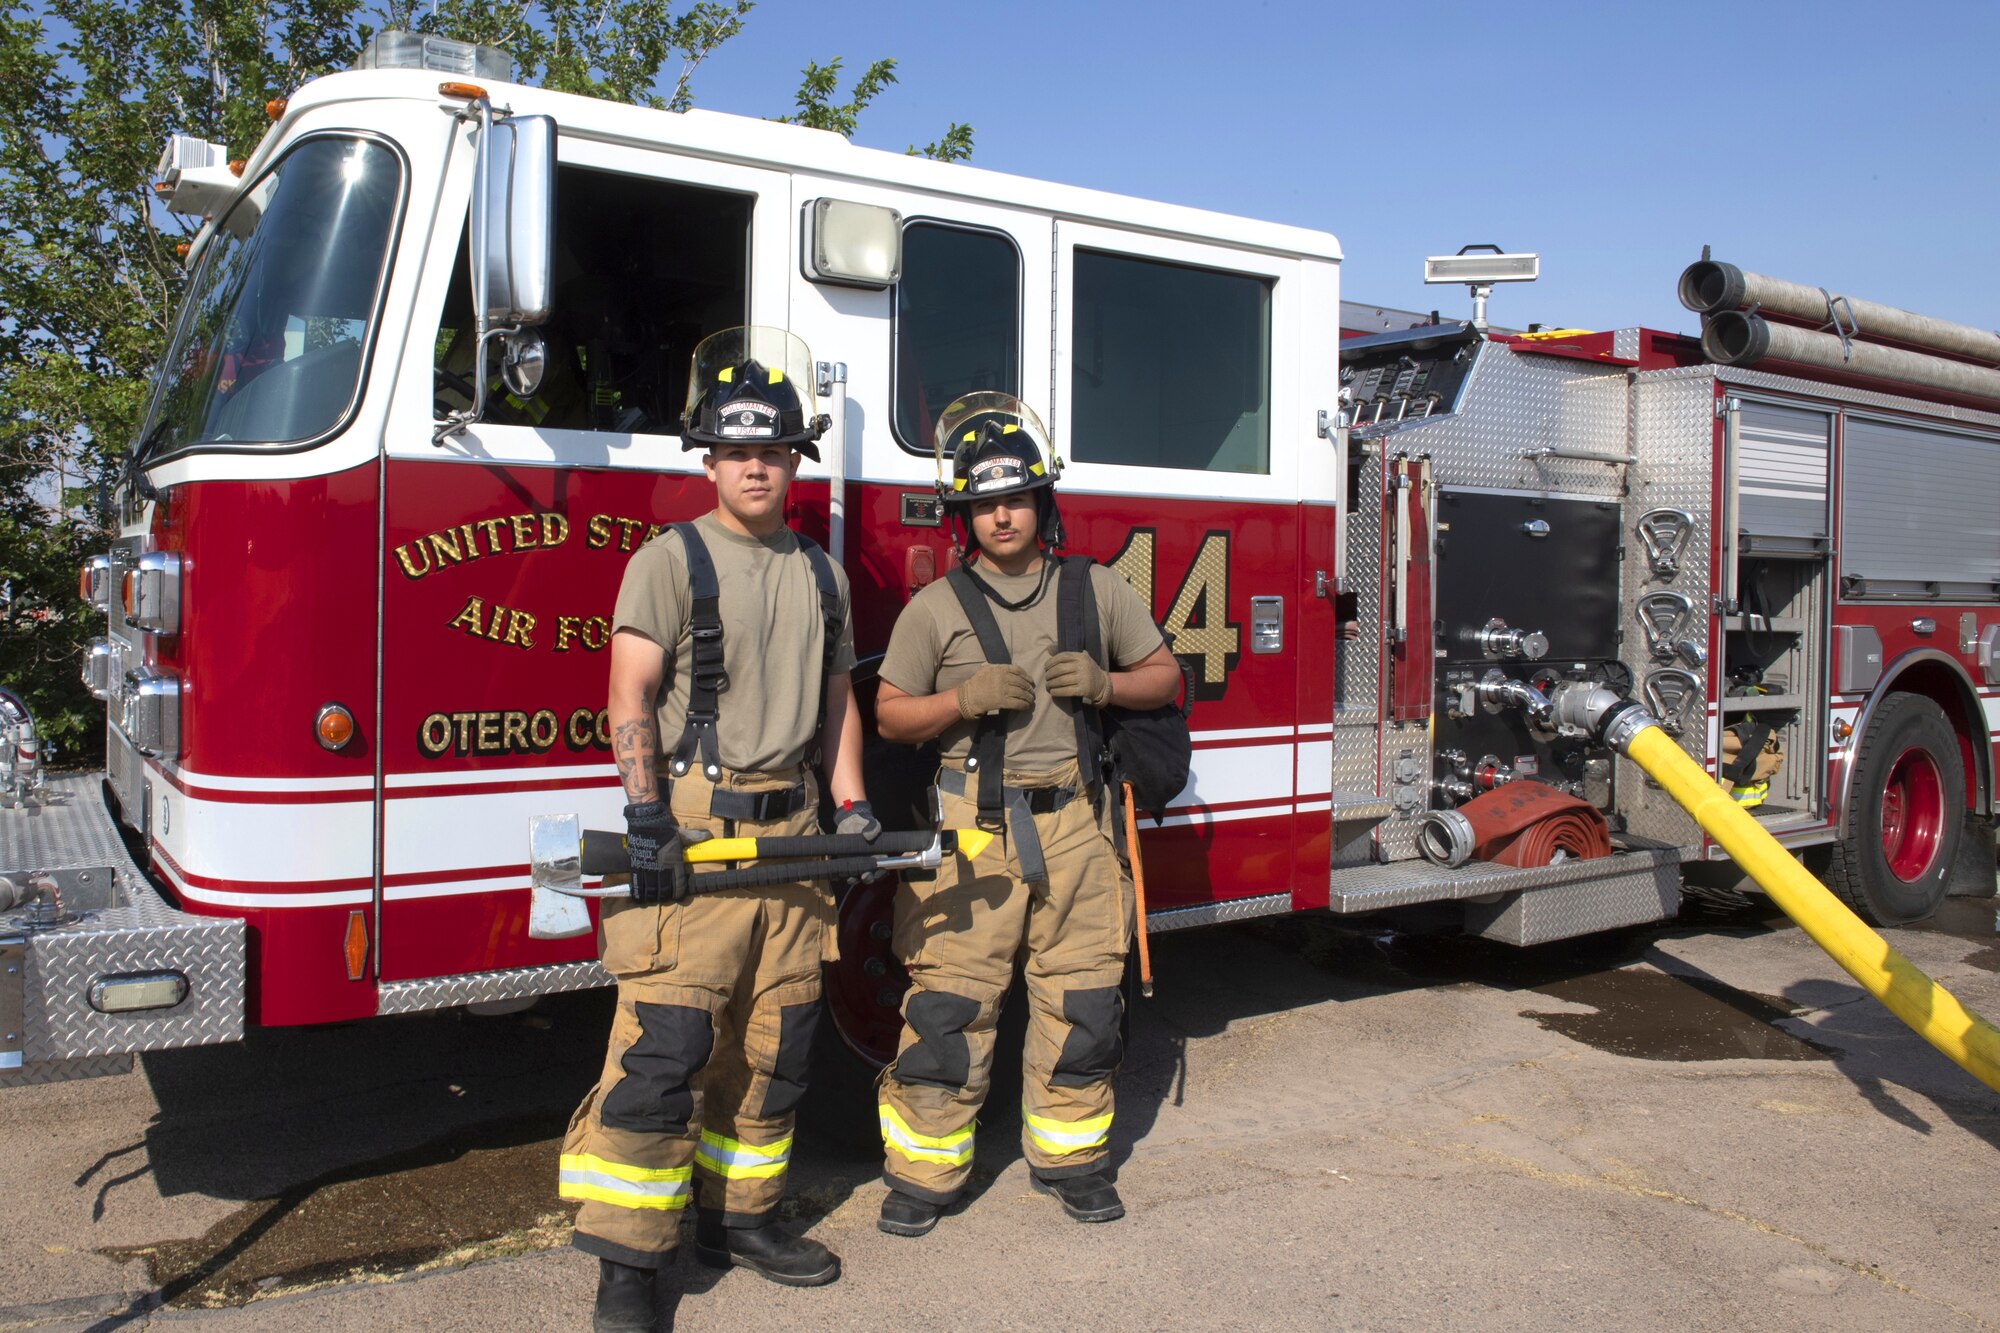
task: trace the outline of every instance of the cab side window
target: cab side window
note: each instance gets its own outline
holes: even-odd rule
[[[1267,278],[1079,249],[1074,254],[1070,457],[1081,462],[1268,475],[1271,443],[1271,282]]]
[[[894,379],[896,438],[906,450],[928,456],[933,453],[932,429],[938,415],[957,397],[978,390],[1021,392],[1021,261],[1015,245],[1004,234],[918,220],[906,226],[903,239],[903,272],[897,288]]]
[[[703,336],[747,321],[750,224],[755,197],[684,184],[564,165],[557,168],[553,311],[540,331],[546,343],[548,368],[536,396],[523,400],[511,394],[499,380],[497,354],[489,355],[487,419],[497,424],[622,433],[679,435],[691,352]],[[470,405],[474,356],[468,254],[462,242],[435,345],[434,407],[439,415]]]

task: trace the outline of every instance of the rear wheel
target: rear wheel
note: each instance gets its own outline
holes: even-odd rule
[[[1864,918],[1879,926],[1906,923],[1932,916],[1944,900],[1957,854],[1966,804],[1958,738],[1940,706],[1918,694],[1896,693],[1884,699],[1857,747],[1846,838],[1835,844],[1826,883]]]
[[[894,1057],[902,1028],[900,1007],[909,983],[908,974],[892,948],[895,877],[887,877],[873,884],[857,884],[841,900],[838,923],[839,960],[827,966],[824,975],[826,1005],[840,1037],[855,1056],[873,1069],[880,1069]]]

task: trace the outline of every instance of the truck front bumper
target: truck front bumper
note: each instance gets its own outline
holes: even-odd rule
[[[0,1087],[119,1072],[130,1067],[131,1053],[239,1041],[244,1031],[246,930],[239,918],[195,916],[171,908],[133,862],[103,801],[101,773],[51,778],[38,805],[0,810],[0,876],[37,894],[35,902],[0,913]]]

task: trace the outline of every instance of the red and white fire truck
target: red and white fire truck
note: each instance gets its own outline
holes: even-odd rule
[[[356,70],[312,81],[283,105],[247,163],[181,138],[162,161],[162,203],[205,219],[189,255],[189,289],[119,496],[119,538],[83,575],[109,626],[85,670],[110,712],[105,779],[53,779],[0,812],[0,1080],[94,1073],[140,1051],[236,1039],[248,1024],[304,1024],[522,998],[605,983],[589,937],[539,941],[528,934],[528,821],[556,812],[615,829],[622,800],[603,713],[610,615],[624,560],[662,524],[699,513],[713,497],[677,436],[690,351],[709,332],[746,323],[788,327],[812,347],[832,432],[795,490],[794,523],[842,558],[853,582],[862,693],[900,607],[954,558],[934,487],[933,416],[969,389],[1014,391],[1042,409],[1066,462],[1060,496],[1072,546],[1116,568],[1146,599],[1192,678],[1193,778],[1144,839],[1151,931],[1277,913],[1451,903],[1468,931],[1525,945],[1673,915],[1685,882],[1728,872],[1692,821],[1611,751],[1554,725],[1537,701],[1566,680],[1629,688],[1713,768],[1731,729],[1780,759],[1753,812],[1879,921],[1928,913],[1992,794],[2000,646],[2000,346],[1939,343],[1811,288],[1819,307],[1791,313],[1729,265],[1696,266],[1685,287],[1711,313],[1708,342],[1646,330],[1514,334],[1343,307],[1333,236],[859,148],[830,133],[708,112],[666,113],[513,85],[499,53],[388,34]],[[1610,855],[1519,865],[1483,859],[1461,805],[1521,780],[1562,788],[1609,818]],[[848,895],[829,999],[843,1035],[864,1054],[892,1049],[898,999],[881,889]],[[922,753],[882,744],[867,761],[878,793],[927,781]]]

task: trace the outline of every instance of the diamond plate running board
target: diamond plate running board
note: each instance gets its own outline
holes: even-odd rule
[[[89,885],[93,893],[65,892],[63,924],[47,927],[31,908],[0,913],[0,939],[20,942],[20,1063],[0,1070],[0,1087],[118,1071],[134,1052],[213,1044],[241,1039],[244,1029],[246,930],[241,918],[195,916],[171,908],[134,864],[100,795],[102,774],[54,777],[46,784],[47,804],[0,810],[0,874],[12,878],[42,872],[69,886],[78,886],[77,868],[110,868],[111,883]],[[177,973],[187,981],[185,997],[166,1009],[102,1013],[89,1000],[94,983],[106,977]]]

